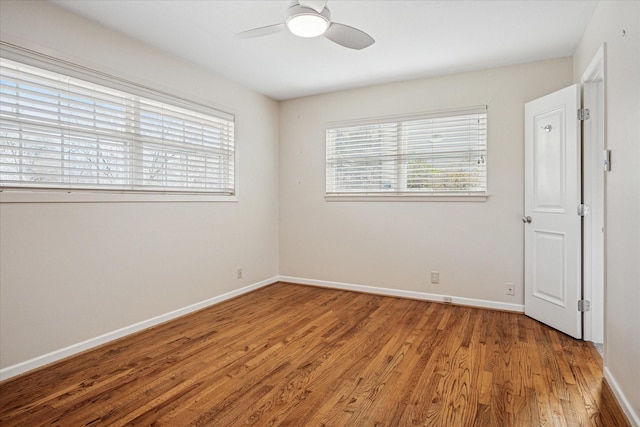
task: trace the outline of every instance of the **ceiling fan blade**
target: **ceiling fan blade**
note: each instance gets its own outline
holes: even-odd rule
[[[235,37],[241,39],[259,37],[265,36],[279,32],[286,29],[285,23],[279,23],[281,24],[276,24],[252,29],[248,30],[235,34]]]
[[[327,0],[299,0],[298,3],[300,6],[312,9],[316,11],[317,13],[321,13],[322,11],[326,6]]]
[[[360,50],[372,45],[375,41],[371,36],[364,32],[355,28],[342,24],[333,22],[329,27],[325,33],[325,37],[337,44],[348,48]]]

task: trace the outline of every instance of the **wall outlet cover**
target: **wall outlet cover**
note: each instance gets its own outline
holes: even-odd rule
[[[439,282],[439,272],[437,271],[432,271],[430,276],[432,285],[433,284],[438,284]]]
[[[515,284],[513,283],[507,283],[506,286],[506,294],[509,295],[515,295]]]

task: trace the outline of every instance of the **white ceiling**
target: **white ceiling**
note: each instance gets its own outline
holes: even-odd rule
[[[59,6],[174,55],[199,65],[221,76],[279,100],[369,85],[427,77],[572,55],[597,3],[592,0],[509,0],[368,1],[328,0],[333,21],[358,28],[370,34],[376,41],[373,46],[360,51],[343,48],[324,38],[302,39],[285,32],[254,39],[236,39],[234,34],[247,29],[282,22],[290,0],[157,0],[49,0]]]

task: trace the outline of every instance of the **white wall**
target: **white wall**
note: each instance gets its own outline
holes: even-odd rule
[[[523,110],[526,102],[572,84],[572,59],[559,59],[422,80],[397,83],[281,102],[280,118],[280,274],[293,277],[387,288],[393,290],[442,294],[523,305],[523,163]],[[443,110],[488,104],[488,187],[490,196],[486,202],[330,202],[324,200],[325,158],[325,123],[333,121]],[[440,285],[429,284],[431,270],[440,271]],[[516,296],[505,295],[506,282],[516,283]]]
[[[0,368],[6,368],[138,322],[277,276],[278,272],[278,106],[277,102],[98,26],[45,2],[1,1],[0,6],[1,39],[236,114],[236,136],[239,171],[239,201],[234,203],[104,203],[0,204]],[[244,279],[236,279],[236,267],[244,268]]]
[[[602,43],[606,43],[605,63],[606,119],[606,145],[612,152],[612,171],[606,174],[606,236],[605,333],[605,361],[606,377],[619,395],[627,412],[636,424],[640,425],[640,156],[640,1],[602,1],[598,5],[574,56],[574,81],[579,82],[589,63]]]

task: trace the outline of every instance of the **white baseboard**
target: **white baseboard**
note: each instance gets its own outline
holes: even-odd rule
[[[621,407],[627,418],[633,427],[640,427],[640,414],[639,412],[640,408],[636,409],[634,408],[620,388],[618,383],[613,376],[609,369],[606,366],[604,369],[604,377],[619,403]]]
[[[354,284],[327,281],[287,276],[278,276],[279,281],[323,287],[339,289],[373,294],[438,302],[444,302],[445,295],[402,290]],[[520,304],[516,304],[485,300],[451,296],[451,303],[461,305],[517,312],[524,312],[524,306]]]
[[[0,380],[4,380],[62,359],[92,348],[140,331],[193,312],[219,303],[254,290],[275,283],[280,279],[276,276],[206,300],[169,312],[119,329],[87,340],[52,352],[2,369],[0,369]]]

